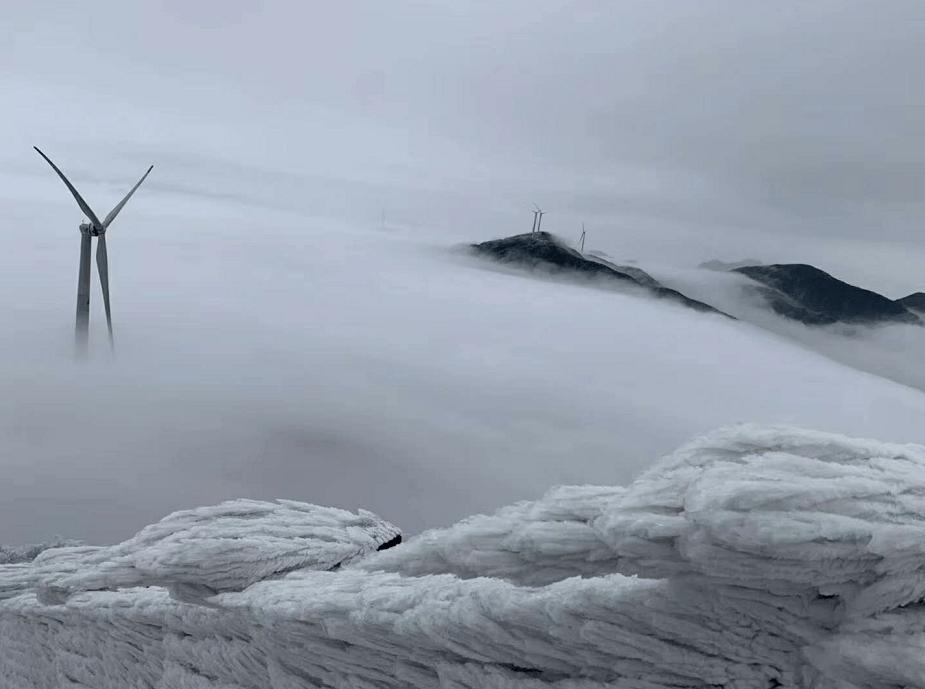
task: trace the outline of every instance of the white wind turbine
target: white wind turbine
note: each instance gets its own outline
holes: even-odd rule
[[[89,331],[90,269],[91,237],[98,237],[96,259],[103,297],[109,337],[110,347],[114,345],[111,315],[109,287],[108,262],[105,234],[107,229],[127,202],[153,169],[153,164],[139,181],[101,222],[96,215],[61,171],[42,151],[34,147],[37,152],[47,161],[71,192],[80,208],[90,222],[78,225],[81,236],[75,334],[75,341],[78,354],[85,354],[87,350]]]

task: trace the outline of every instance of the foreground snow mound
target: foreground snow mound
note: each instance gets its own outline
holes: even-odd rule
[[[615,572],[655,578],[695,578],[761,590],[811,588],[821,595],[837,598],[848,616],[866,616],[925,598],[925,447],[851,439],[812,431],[745,426],[703,436],[674,453],[638,478],[628,489],[591,487],[556,488],[538,502],[517,504],[490,516],[474,517],[448,529],[428,532],[404,546],[366,561],[362,566],[416,574],[451,573],[461,577],[492,576],[523,584],[545,584],[570,576],[599,576]]]
[[[5,546],[0,543],[0,564],[12,564],[29,562],[33,560],[43,551],[53,548],[70,547],[82,545],[81,541],[70,539],[64,539],[59,536],[53,540],[48,542],[17,547]]]
[[[391,550],[375,551],[395,541],[399,531],[376,517],[293,503],[235,502],[174,514],[125,543],[109,548],[63,548],[42,553],[33,564],[1,566],[0,688],[95,687],[293,688],[298,687],[508,687],[520,689],[702,687],[925,687],[925,447],[874,442],[797,429],[745,426],[700,437],[666,458],[625,488],[570,487],[423,535]]]
[[[199,603],[218,592],[241,591],[253,583],[300,569],[332,570],[401,537],[399,529],[363,509],[356,515],[344,510],[284,500],[274,503],[240,499],[213,506],[177,512],[144,529],[131,539],[111,547],[80,547],[46,550],[34,560],[37,590],[44,603],[60,603],[75,592],[146,586],[166,587],[176,599]]]

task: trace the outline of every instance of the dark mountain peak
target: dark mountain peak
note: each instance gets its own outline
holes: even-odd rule
[[[896,300],[907,308],[920,312],[925,313],[925,293],[921,292],[917,292]]]
[[[820,269],[808,264],[774,264],[768,265],[739,267],[732,271],[744,274],[765,287],[760,291],[768,300],[772,309],[780,315],[812,325],[822,325],[838,323],[870,324],[891,322],[923,325],[923,321],[903,304],[872,291],[855,286],[840,280]]]
[[[564,240],[546,231],[518,235],[471,245],[471,249],[477,254],[505,263],[535,269],[542,269],[552,273],[603,279],[629,287],[640,288],[657,297],[673,300],[698,311],[717,313],[731,317],[709,305],[689,298],[679,292],[665,287],[641,269],[628,266],[619,266],[597,256],[587,257],[567,245]]]
[[[850,286],[822,270],[809,264],[795,263],[791,264],[776,264],[743,266],[733,270],[752,276],[764,276],[774,279],[816,279],[833,281]]]
[[[742,267],[759,266],[764,265],[763,262],[756,259],[744,259],[740,261],[732,262],[725,262],[715,259],[701,263],[698,267],[700,268],[722,272],[732,271]]]
[[[548,232],[543,231],[521,234],[471,245],[477,252],[490,254],[498,260],[522,262],[547,262],[558,266],[591,272],[603,272],[594,266],[598,264],[584,265],[590,263],[576,250],[567,245],[565,241]]]
[[[549,269],[559,269],[592,275],[605,275],[614,279],[635,283],[632,278],[598,262],[586,259],[576,250],[570,247],[561,239],[547,232],[534,232],[473,244],[472,248],[476,253],[488,255],[496,260],[507,263],[515,263],[531,267],[543,267]]]

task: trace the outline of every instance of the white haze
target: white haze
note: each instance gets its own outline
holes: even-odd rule
[[[756,291],[757,284],[743,275],[698,269],[663,266],[650,267],[652,273],[666,284],[694,298],[705,301],[728,313],[817,352],[849,365],[918,389],[925,391],[925,327],[904,324],[868,325],[838,324],[823,326],[810,326],[776,315]]]
[[[923,145],[919,69],[922,48],[920,4],[819,2],[753,7],[723,2],[585,4],[537,0],[527,18],[522,3],[226,1],[131,3],[103,0],[80,3],[8,3],[0,20],[0,129],[0,194],[5,242],[0,257],[0,544],[45,540],[57,533],[101,543],[123,539],[168,512],[236,497],[287,498],[374,511],[410,532],[540,494],[555,483],[625,483],[655,457],[701,432],[736,421],[783,422],[893,440],[921,440],[922,393],[834,362],[811,348],[892,377],[913,370],[920,348],[904,331],[879,331],[872,347],[796,327],[781,335],[656,301],[493,270],[448,248],[528,230],[533,200],[548,209],[542,228],[576,239],[585,220],[589,248],[677,270],[710,258],[808,262],[895,298],[920,289]],[[110,362],[95,274],[91,308],[93,361],[75,366],[72,351],[80,212],[33,146],[38,145],[67,173],[97,212],[104,215],[151,163],[155,170],[112,227],[109,244],[117,356]]]
[[[750,326],[645,298],[507,273],[453,251],[449,239],[372,223],[366,227],[266,209],[238,201],[180,194],[154,184],[141,190],[110,230],[109,245],[117,351],[113,361],[108,353],[97,284],[91,298],[93,360],[80,366],[71,359],[79,212],[49,169],[46,175],[12,179],[12,221],[29,236],[2,256],[0,309],[7,315],[2,350],[0,542],[30,542],[59,533],[100,543],[120,540],[172,510],[238,497],[291,499],[375,511],[410,533],[541,493],[554,484],[624,484],[655,458],[697,433],[737,421],[781,422],[896,440],[918,441],[925,399],[920,393],[829,361]],[[102,213],[121,195],[118,185],[77,184]],[[504,235],[507,227],[473,230],[473,240]]]

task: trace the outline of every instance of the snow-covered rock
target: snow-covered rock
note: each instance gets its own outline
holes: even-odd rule
[[[379,552],[399,531],[377,517],[293,503],[239,501],[174,514],[117,547],[49,549],[30,564],[0,566],[0,688],[35,689],[65,686],[235,689],[315,687],[510,687],[514,688],[803,687],[818,689],[925,686],[925,446],[889,444],[791,428],[743,426],[702,436],[661,461],[626,488],[581,486],[554,489],[543,497],[422,534],[397,547]]]
[[[70,539],[64,539],[59,536],[52,541],[24,546],[15,547],[0,545],[0,564],[15,564],[19,563],[30,562],[42,552],[49,549],[82,545],[82,542]]]
[[[115,546],[58,548],[44,551],[33,561],[39,595],[43,602],[59,603],[75,592],[147,586],[166,587],[176,599],[199,603],[218,592],[239,591],[256,582],[277,577],[294,570],[333,570],[400,538],[401,533],[397,527],[364,510],[354,514],[344,510],[279,499],[276,503],[239,499],[212,506],[176,512],[145,528],[134,537]]]

